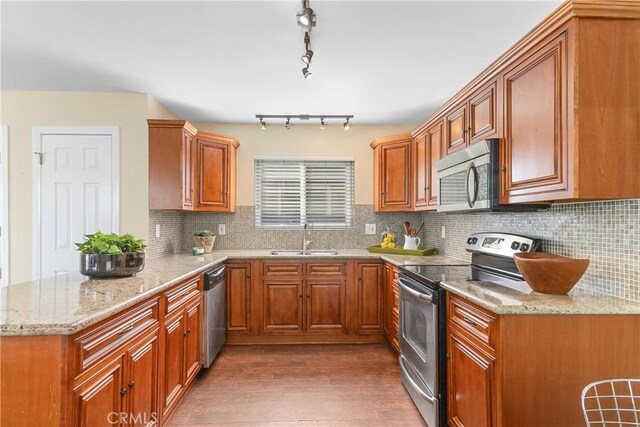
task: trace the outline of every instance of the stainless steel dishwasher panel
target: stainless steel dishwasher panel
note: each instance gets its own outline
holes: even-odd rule
[[[203,367],[208,368],[224,344],[226,337],[226,294],[225,265],[213,269],[204,273],[204,296],[203,337],[203,352],[202,363]]]

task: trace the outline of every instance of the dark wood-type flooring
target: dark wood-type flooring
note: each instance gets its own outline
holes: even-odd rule
[[[169,420],[169,426],[289,426],[293,427],[316,426],[425,426],[400,380],[397,360],[385,345],[287,345],[283,346],[225,346],[211,367],[201,375]]]

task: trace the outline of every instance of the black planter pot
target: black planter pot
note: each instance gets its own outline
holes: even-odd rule
[[[95,278],[111,278],[131,276],[143,270],[145,259],[145,252],[130,253],[114,255],[110,254],[92,254],[80,253],[80,271],[83,275]]]

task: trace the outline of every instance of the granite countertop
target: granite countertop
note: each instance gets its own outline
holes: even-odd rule
[[[508,288],[491,282],[477,281],[452,280],[441,284],[443,288],[497,314],[640,314],[640,303],[628,300],[596,294],[575,288],[567,295],[552,295],[533,292],[529,294]]]
[[[167,289],[185,279],[228,259],[270,258],[268,259],[297,258],[293,256],[284,257],[269,255],[270,251],[250,250],[238,250],[236,251],[214,251],[211,255],[195,256],[187,254],[171,255],[147,260],[144,270],[135,276],[121,279],[99,280],[91,280],[77,272],[61,275],[40,280],[21,283],[0,288],[0,336],[33,335],[71,335]],[[421,264],[443,265],[452,264],[468,264],[466,260],[440,255],[423,257],[373,254],[365,250],[339,250],[339,255],[321,257],[328,259],[361,258],[382,259],[396,265]],[[320,257],[298,256],[302,259],[316,259]]]

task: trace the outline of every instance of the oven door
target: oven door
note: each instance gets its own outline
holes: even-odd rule
[[[437,395],[437,340],[438,326],[437,305],[435,304],[433,290],[404,275],[400,275],[398,279],[400,300],[399,305],[399,337],[400,353],[413,368],[427,387],[431,395]]]

